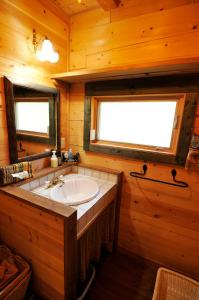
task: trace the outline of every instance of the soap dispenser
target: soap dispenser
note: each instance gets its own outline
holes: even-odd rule
[[[52,151],[53,154],[51,158],[51,167],[53,168],[58,167],[58,159],[56,155],[56,151]]]
[[[68,162],[73,162],[74,160],[73,156],[72,149],[69,149],[68,152]]]

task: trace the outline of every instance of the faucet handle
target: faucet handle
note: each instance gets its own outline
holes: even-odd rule
[[[50,184],[50,181],[45,181],[45,186],[43,187],[48,188],[49,188]]]
[[[64,177],[65,176],[61,175],[58,177],[60,181],[64,182],[65,180],[64,181]]]

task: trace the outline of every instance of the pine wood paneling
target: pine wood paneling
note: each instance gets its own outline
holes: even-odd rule
[[[4,78],[0,77],[0,166],[5,165],[9,163],[9,158],[8,139],[7,128],[6,115],[6,110],[5,103],[4,90],[3,79]]]
[[[50,79],[50,74],[56,71],[66,71],[68,67],[68,51],[67,53],[69,30],[68,25],[49,9],[46,5],[37,0],[30,2],[23,0],[19,0],[15,1],[11,0],[4,0],[0,2],[0,39],[1,43],[0,48],[0,72],[1,76],[8,76],[15,82],[19,84],[25,84],[34,83],[47,86],[53,86],[53,83]],[[60,55],[60,61],[56,64],[38,62],[35,56],[32,43],[32,34],[33,28],[36,29],[38,41],[45,36],[49,38]],[[1,146],[0,163],[4,165],[9,163],[7,133],[5,122],[5,109],[4,104],[0,110],[0,137]],[[0,91],[0,97],[4,102],[3,88],[1,82]]]
[[[144,257],[185,273],[199,279],[199,264],[198,260],[199,242],[198,234],[199,232],[199,179],[198,164],[193,168],[187,170],[181,167],[175,167],[177,171],[177,178],[189,183],[189,187],[185,189],[163,185],[158,183],[154,183],[134,178],[129,175],[129,171],[141,171],[143,162],[115,156],[111,156],[83,151],[82,147],[83,135],[82,127],[83,123],[82,115],[84,99],[84,86],[80,84],[72,84],[70,92],[70,146],[73,150],[80,152],[82,162],[94,165],[103,166],[107,168],[113,168],[124,172],[119,240],[119,245],[122,250]],[[147,163],[148,167],[148,176],[154,178],[160,179],[168,181],[171,180],[171,170],[174,166],[155,164],[157,163]],[[197,120],[199,100],[196,109],[196,119],[195,126],[197,126]],[[74,113],[77,109],[78,113]]]
[[[97,0],[97,1],[102,8],[106,11],[108,10],[109,12],[109,10],[117,8],[120,2],[119,0]]]
[[[0,71],[2,75],[6,75],[14,78],[19,82],[34,82],[50,86],[52,86],[52,83],[49,78],[51,73],[54,73],[55,70],[66,71],[68,62],[67,54],[68,36],[68,25],[61,20],[37,0],[31,3],[24,0],[19,0],[15,1],[9,0],[3,0],[0,4],[0,36],[1,40],[0,63]],[[60,60],[58,64],[43,63],[38,61],[35,56],[32,43],[32,35],[33,27],[38,34],[39,41],[43,36],[47,36],[52,42],[56,50],[58,50],[60,54]]]
[[[129,176],[130,171],[141,171],[143,162],[134,160],[83,151],[82,146],[83,134],[80,127],[76,127],[77,133],[75,133],[75,123],[82,121],[82,112],[84,93],[83,86],[73,84],[70,93],[70,146],[75,151],[79,151],[83,162],[91,164],[115,168],[124,172],[119,244],[122,249],[128,252],[145,257],[198,278],[199,270],[198,256],[199,246],[198,234],[199,230],[199,211],[198,207],[199,201],[199,165],[196,159],[190,170],[176,167],[178,179],[189,183],[189,188],[183,189],[166,186],[156,183],[142,181]],[[194,57],[199,58],[199,50],[198,45],[199,33],[197,24],[199,8],[197,1],[181,0],[173,1],[169,0],[152,2],[148,0],[141,1],[124,0],[119,8],[105,13],[98,9],[80,14],[71,18],[70,51],[70,70],[96,69],[101,68],[108,70],[115,66],[122,69],[124,65],[164,62],[174,59],[181,59],[185,61]],[[170,173],[173,166],[148,163],[148,176],[169,181],[171,177]],[[198,109],[197,105],[193,133],[198,134]]]
[[[152,13],[166,10],[185,5],[191,4],[194,2],[191,0],[162,0],[154,1],[152,4],[151,0],[143,0],[145,1],[139,0],[122,0],[120,5],[120,9],[112,10],[111,13],[111,21],[114,21],[112,22],[118,21],[122,19],[135,17],[137,16],[144,15]]]
[[[46,149],[50,150],[54,148],[56,146],[54,145],[44,144],[35,142],[31,142],[23,140],[22,142],[21,140],[22,145],[22,149],[26,150],[22,152],[18,152],[18,156],[21,157],[36,154],[43,153]],[[18,142],[18,150],[19,148],[19,140]]]
[[[1,194],[1,202],[0,211],[1,215],[0,222],[0,240],[12,248],[15,248],[18,253],[20,253],[31,263],[33,272],[33,285],[36,292],[37,292],[46,299],[64,299],[64,220],[55,215],[51,215],[46,212],[40,210],[11,197]]]
[[[71,18],[70,51],[70,70],[76,70],[84,68],[107,68],[111,66],[121,66],[134,63],[148,63],[156,61],[164,61],[169,59],[199,57],[199,41],[199,32],[197,24],[197,18],[199,10],[199,3],[191,1],[161,1],[157,3],[152,3],[147,0],[141,2],[137,0],[136,2],[128,1],[118,8],[103,15],[99,10],[94,10],[73,16]],[[124,14],[124,6],[126,11]],[[128,16],[126,14],[128,9]]]
[[[97,5],[97,1],[95,0],[82,0],[79,4],[77,0],[64,1],[66,0],[50,0],[47,2],[51,2],[58,7],[64,11],[65,13],[70,15],[75,14],[89,10],[95,8]]]

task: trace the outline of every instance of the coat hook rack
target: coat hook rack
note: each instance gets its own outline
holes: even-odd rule
[[[142,168],[143,170],[140,172],[130,172],[130,176],[135,177],[141,179],[147,180],[160,183],[169,185],[174,186],[185,188],[189,186],[188,183],[182,181],[176,180],[176,177],[177,173],[176,169],[172,169],[171,174],[173,178],[174,184],[173,182],[169,182],[155,179],[147,177],[145,177],[146,173],[148,168],[146,164],[144,164]]]

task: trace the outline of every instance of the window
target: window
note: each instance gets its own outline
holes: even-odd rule
[[[55,111],[55,102],[53,96],[45,97],[38,96],[34,96],[28,97],[26,95],[22,97],[17,96],[14,98],[15,102],[15,122],[17,138],[18,140],[22,140],[43,143],[50,144],[54,144],[56,139],[55,126],[56,128]]]
[[[92,116],[93,123],[91,129],[95,130],[96,138],[93,142],[99,145],[108,145],[116,147],[120,147],[134,149],[143,149],[147,150],[171,153],[176,153],[177,143],[179,135],[185,96],[183,95],[148,95],[150,96],[118,97],[95,97],[92,99],[95,109],[93,109]]]
[[[28,134],[40,136],[49,137],[49,102],[19,102],[19,99],[16,103],[15,109],[16,127],[17,133],[26,134]]]
[[[121,155],[127,157],[150,161],[184,165],[185,163],[191,137],[191,132],[194,116],[194,109],[197,97],[197,93],[179,93],[174,94],[169,92],[165,94],[150,94],[150,88],[146,89],[149,93],[145,95],[141,89],[141,95],[130,96],[125,94],[125,91],[119,90],[119,95],[116,95],[117,90],[111,90],[115,95],[107,96],[102,96],[106,91],[110,95],[108,83],[104,86],[99,83],[92,83],[87,85],[86,90],[89,96],[86,95],[85,102],[84,137],[84,151],[100,152],[112,155]],[[96,96],[90,96],[91,93],[96,94]]]

